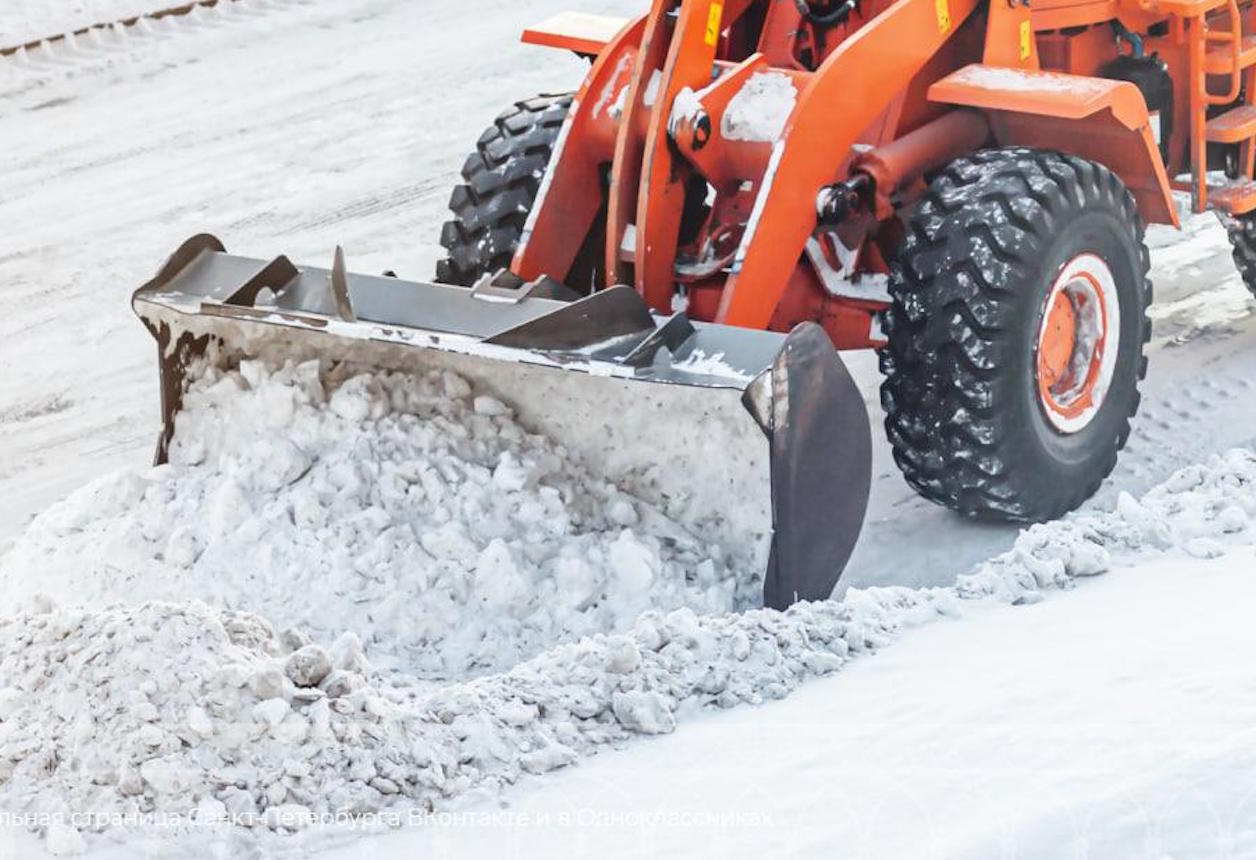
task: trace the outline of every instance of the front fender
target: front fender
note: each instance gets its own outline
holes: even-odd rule
[[[1101,163],[1113,170],[1131,191],[1146,222],[1179,225],[1165,167],[1152,132],[1146,102],[1136,86],[1126,81],[1045,71],[1014,69],[975,64],[963,68],[934,83],[928,91],[929,101],[985,110],[995,139],[1002,145],[1020,145],[1063,152]]]
[[[581,56],[596,57],[625,26],[629,19],[576,12],[563,12],[526,29],[521,36],[524,43],[573,51]]]

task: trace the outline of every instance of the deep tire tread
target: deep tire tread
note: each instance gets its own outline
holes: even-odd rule
[[[463,182],[454,188],[448,205],[454,217],[442,227],[440,243],[449,255],[437,264],[436,279],[443,283],[471,286],[484,275],[509,267],[572,101],[573,94],[541,95],[521,102],[502,112],[477,141],[476,150],[468,156],[461,170]]]
[[[1256,212],[1238,216],[1225,216],[1223,220],[1233,251],[1233,260],[1249,292],[1256,298]]]

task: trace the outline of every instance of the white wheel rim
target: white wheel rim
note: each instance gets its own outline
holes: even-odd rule
[[[1035,359],[1035,381],[1043,411],[1053,428],[1064,435],[1075,434],[1091,424],[1106,399],[1114,375],[1120,344],[1120,304],[1115,280],[1106,262],[1094,253],[1084,253],[1076,256],[1060,269],[1044,302]]]

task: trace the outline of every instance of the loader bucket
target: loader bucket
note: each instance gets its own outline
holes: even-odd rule
[[[763,574],[763,602],[774,608],[830,596],[855,545],[867,505],[871,464],[870,429],[863,399],[823,329],[806,323],[787,335],[691,322],[684,315],[656,318],[633,289],[618,286],[579,299],[548,278],[526,284],[506,274],[469,288],[347,273],[339,249],[330,269],[294,265],[284,256],[269,261],[230,256],[216,238],[203,234],[187,241],[133,297],[133,307],[158,342],[163,422],[156,458],[164,463],[190,374],[206,360],[229,367],[247,358],[273,362],[319,358],[396,371],[453,370],[481,390],[515,406],[520,423],[561,443],[588,468],[662,510],[720,549],[730,562]]]

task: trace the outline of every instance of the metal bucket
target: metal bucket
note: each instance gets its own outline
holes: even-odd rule
[[[468,288],[346,273],[340,250],[331,269],[294,266],[285,256],[269,261],[230,256],[215,237],[200,234],[184,243],[153,278],[133,295],[133,307],[159,344],[163,424],[156,457],[164,463],[190,374],[206,360],[229,367],[247,358],[275,362],[319,358],[405,372],[447,368],[514,407],[522,424],[559,442],[588,468],[662,510],[708,541],[718,543],[731,562],[763,573],[763,603],[774,608],[830,596],[855,545],[867,506],[871,466],[869,418],[858,390],[822,328],[805,323],[787,335],[691,322],[683,315],[657,319],[633,289],[619,286],[577,299],[548,278],[525,284],[507,274]]]

